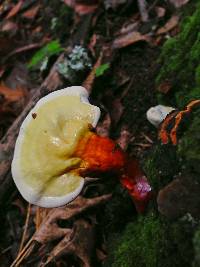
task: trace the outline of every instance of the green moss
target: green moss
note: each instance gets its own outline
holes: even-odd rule
[[[190,124],[189,125],[187,129],[184,133],[178,145],[178,154],[183,160],[183,167],[189,172],[195,173],[197,178],[200,179],[199,177],[200,171],[199,164],[200,166],[200,155],[199,151],[200,147],[200,134],[199,136],[200,130],[200,111],[196,111],[193,116],[194,118]]]
[[[128,224],[125,230],[120,234],[109,240],[109,244],[110,250],[109,259],[104,266],[115,267],[140,267],[138,266],[147,267],[180,267],[184,266],[191,267],[190,263],[193,256],[192,235],[190,234],[191,230],[191,225],[187,225],[181,221],[169,224],[168,222],[161,218],[154,212],[150,212],[145,216],[140,216],[134,221]]]
[[[193,15],[186,18],[183,21],[180,34],[177,37],[169,39],[164,45],[161,55],[160,59],[160,63],[162,66],[157,78],[157,83],[159,84],[164,81],[168,81],[172,84],[172,89],[173,97],[167,98],[167,102],[173,104],[176,102],[177,107],[183,107],[189,101],[200,97],[200,42],[200,5],[198,4],[195,11]]]
[[[144,161],[143,163],[143,167],[146,175],[154,191],[157,191],[163,187],[167,184],[173,179],[174,175],[178,173],[179,169],[179,163],[177,159],[175,147],[170,145],[159,145],[158,143],[148,155]]]
[[[162,66],[157,78],[157,83],[159,84],[165,81],[169,81],[172,87],[168,94],[164,95],[159,93],[158,96],[159,103],[176,106],[181,109],[192,100],[196,99],[200,99],[200,5],[199,2],[196,6],[192,15],[185,18],[182,23],[180,32],[177,37],[169,39],[164,45],[161,53],[160,62]],[[182,169],[188,173],[200,173],[199,167],[200,161],[199,151],[200,145],[200,140],[199,136],[200,128],[200,112],[196,111],[193,115],[191,120],[186,119],[187,121],[187,125],[182,132],[184,134],[179,136],[179,143],[177,147],[177,154],[178,158],[182,159]],[[167,152],[168,158],[170,157],[168,150]],[[171,165],[177,164],[175,163]]]
[[[199,267],[200,265],[200,227],[196,232],[193,239],[193,242],[195,254],[195,258],[194,262],[193,267]]]

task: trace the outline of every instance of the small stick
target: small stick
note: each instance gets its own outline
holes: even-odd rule
[[[93,84],[95,79],[95,74],[96,70],[101,64],[103,56],[103,52],[101,52],[99,57],[98,58],[91,71],[86,79],[83,83],[82,86],[86,88],[89,94],[91,93]]]
[[[15,265],[15,267],[18,267],[26,256],[31,252],[34,246],[34,243],[32,243],[27,249],[23,255],[24,256],[20,258]]]
[[[19,251],[18,253],[20,253],[23,247],[27,232],[28,228],[29,220],[30,219],[31,205],[32,204],[28,203],[27,213],[25,223],[25,225],[21,241]]]
[[[36,208],[35,222],[36,232],[38,230],[41,222],[40,217],[40,208],[38,205]]]
[[[30,247],[32,240],[33,242],[33,236],[28,242],[17,256],[15,260],[13,262],[10,267],[15,267],[18,262],[21,258],[24,258],[27,253],[27,249],[29,249],[29,245]]]

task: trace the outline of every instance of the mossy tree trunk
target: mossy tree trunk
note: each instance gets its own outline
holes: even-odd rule
[[[150,205],[149,209],[146,214],[137,218],[132,222],[128,224],[126,228],[121,234],[111,238],[109,242],[110,251],[110,255],[105,266],[120,267],[157,267],[180,266],[195,267],[200,266],[200,192],[198,192],[200,185],[200,107],[196,107],[192,112],[185,120],[184,124],[179,133],[178,144],[175,146],[171,144],[164,145],[160,144],[155,145],[150,153],[144,161],[144,168],[156,195],[154,203]],[[159,63],[162,66],[156,80],[158,87],[162,83],[166,82],[170,84],[170,91],[166,94],[158,93],[158,104],[172,105],[181,110],[187,104],[191,101],[196,99],[200,99],[200,3],[193,9],[195,10],[193,14],[184,18],[179,35],[170,39],[164,44]],[[164,202],[165,212],[161,209],[157,203],[158,197]],[[173,213],[171,210],[173,206]]]

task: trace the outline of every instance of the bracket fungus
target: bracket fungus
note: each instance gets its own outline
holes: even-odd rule
[[[167,106],[162,105],[159,105],[149,108],[146,114],[148,121],[152,124],[157,128],[166,117],[166,116],[174,110],[175,110],[175,108]]]
[[[64,205],[68,203],[78,196],[84,185],[84,177],[89,175],[110,172],[116,174],[119,178],[123,186],[128,190],[136,205],[137,210],[142,212],[150,197],[151,189],[144,174],[142,173],[136,160],[130,159],[124,151],[112,140],[106,137],[99,136],[92,130],[96,125],[100,116],[100,109],[90,104],[88,100],[88,94],[85,88],[77,86],[73,86],[51,93],[39,100],[35,107],[31,110],[25,119],[20,129],[16,143],[12,165],[12,175],[15,183],[23,197],[29,202],[44,207],[56,207]]]
[[[100,115],[100,111],[98,107],[89,104],[87,91],[84,88],[78,87],[71,87],[53,92],[39,100],[35,107],[29,113],[21,126],[15,147],[14,156],[12,163],[12,175],[15,183],[23,197],[29,202],[44,207],[54,207],[63,205],[73,200],[80,192],[84,184],[84,180],[75,170],[82,165],[81,159],[73,154],[80,139],[88,130],[88,125],[96,126]]]
[[[177,133],[184,118],[192,112],[195,107],[200,106],[200,99],[195,99],[197,100],[192,100],[183,110],[179,111],[175,108],[161,105],[158,105],[149,109],[146,114],[149,121],[153,125],[158,128],[159,126],[159,138],[163,144],[168,144],[170,140],[173,145],[177,145]]]

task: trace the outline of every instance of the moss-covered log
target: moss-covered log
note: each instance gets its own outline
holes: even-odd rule
[[[171,144],[163,145],[159,143],[154,146],[152,150],[144,160],[143,166],[155,193],[155,201],[149,208],[146,215],[140,216],[127,225],[126,229],[114,237],[112,236],[109,241],[110,253],[105,266],[120,267],[163,267],[178,266],[196,267],[200,266],[200,226],[198,212],[198,204],[194,208],[190,200],[190,195],[193,202],[200,201],[200,192],[193,196],[195,184],[199,189],[200,183],[200,111],[200,107],[194,109],[190,115],[184,120],[178,136],[178,144],[175,146]],[[159,62],[161,67],[156,80],[158,88],[161,83],[170,83],[170,88],[169,92],[163,94],[158,91],[158,104],[172,105],[181,110],[186,104],[195,99],[200,99],[200,5],[198,4],[194,9],[194,13],[184,18],[179,35],[175,38],[171,38],[164,44]],[[182,194],[181,190],[186,190],[183,192],[187,197],[187,204],[183,198],[176,196],[178,210],[173,209],[173,216],[170,218],[170,210],[163,214],[158,212],[163,210],[157,207],[157,195],[160,190],[165,190],[161,196],[159,201],[165,201],[162,196],[167,196],[170,205],[170,198],[173,198],[176,191]],[[190,185],[190,179],[192,179],[192,185]]]

